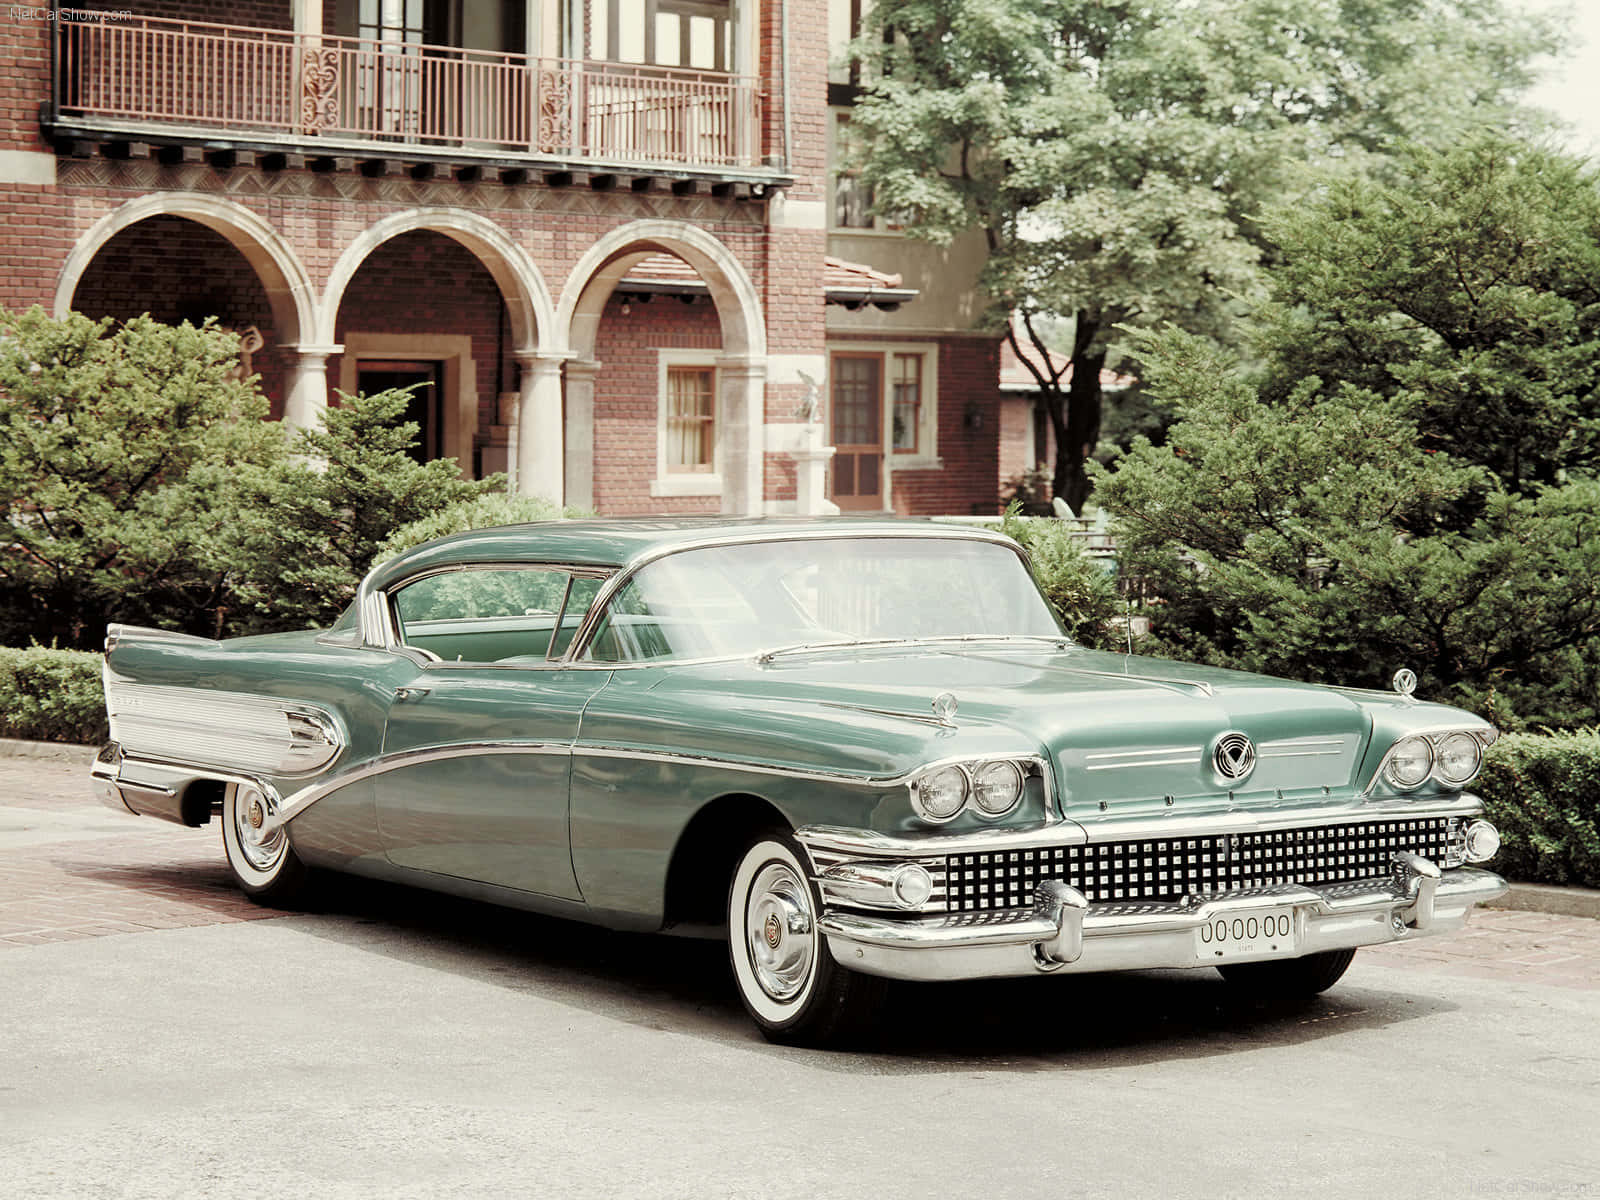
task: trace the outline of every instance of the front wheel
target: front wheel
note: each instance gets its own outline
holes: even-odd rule
[[[1308,998],[1327,990],[1339,980],[1352,962],[1355,952],[1354,948],[1316,953],[1293,959],[1233,964],[1216,968],[1229,984],[1251,991],[1260,999],[1271,1001],[1289,1001]]]
[[[310,871],[293,850],[284,826],[269,821],[270,801],[262,789],[250,784],[229,783],[226,787],[223,800],[222,829],[227,862],[237,884],[250,899],[265,905],[293,907],[303,900],[309,888]]]
[[[861,1027],[879,1008],[884,992],[884,980],[843,969],[834,959],[816,925],[821,909],[819,893],[810,879],[803,850],[789,834],[775,831],[759,835],[744,852],[734,873],[728,901],[729,944],[734,976],[743,1004],[769,1041],[821,1046]]]

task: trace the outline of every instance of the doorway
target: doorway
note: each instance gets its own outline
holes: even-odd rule
[[[411,457],[422,464],[444,457],[444,364],[437,360],[393,361],[359,362],[357,373],[357,390],[366,396],[390,389],[408,389],[407,403],[402,420],[416,423],[420,434],[409,450]]]

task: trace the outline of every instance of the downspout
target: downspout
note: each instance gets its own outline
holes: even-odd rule
[[[780,37],[782,45],[781,55],[783,120],[782,133],[783,159],[782,169],[786,174],[791,168],[791,123],[790,50],[789,0],[781,0],[781,24]]]

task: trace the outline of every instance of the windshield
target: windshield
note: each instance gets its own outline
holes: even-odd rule
[[[1017,553],[1003,545],[954,537],[813,539],[697,549],[670,555],[643,567],[611,599],[590,643],[587,658],[607,662],[752,655],[786,646],[985,636],[1061,637],[1061,631]]]

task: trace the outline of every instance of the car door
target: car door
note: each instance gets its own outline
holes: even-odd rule
[[[559,657],[601,580],[557,568],[489,566],[429,576],[393,590],[389,598],[399,638],[420,659],[413,674],[389,696],[383,752],[390,769],[376,778],[377,817],[386,855],[398,866],[572,900],[582,899],[572,868],[568,827],[568,800],[571,754],[586,704],[609,680],[610,671],[560,666]]]

